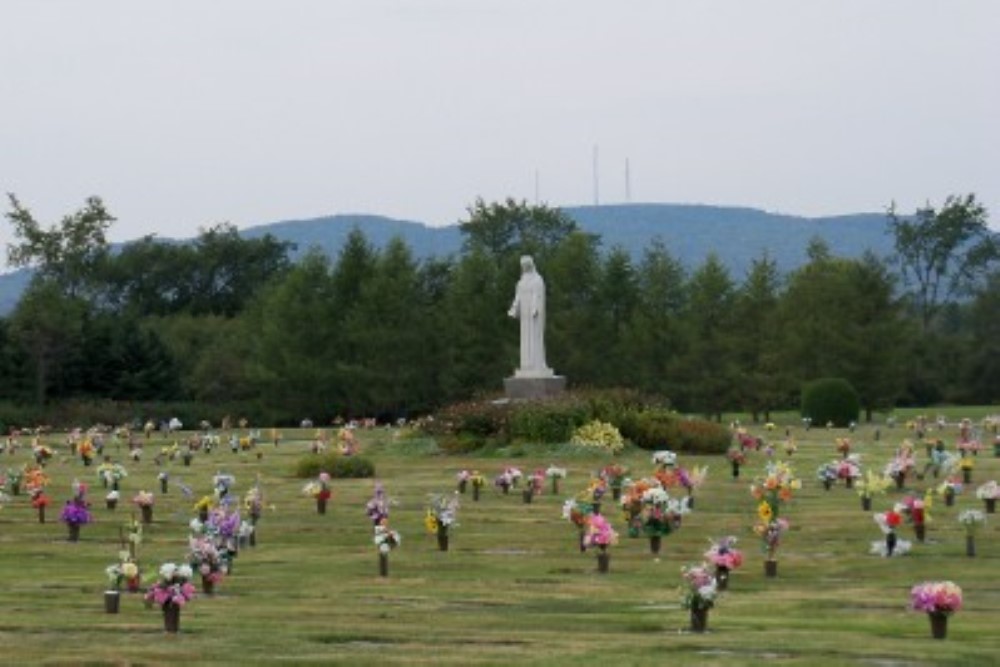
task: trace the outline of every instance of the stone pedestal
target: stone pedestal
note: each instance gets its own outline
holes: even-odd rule
[[[510,399],[536,399],[553,397],[561,395],[565,391],[566,377],[553,375],[548,377],[509,377],[504,379],[505,395]]]

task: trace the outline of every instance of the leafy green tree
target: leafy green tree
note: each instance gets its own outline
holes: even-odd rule
[[[888,211],[889,222],[895,239],[896,259],[907,286],[911,288],[909,295],[923,330],[928,330],[943,304],[965,295],[985,277],[1000,257],[1000,245],[997,234],[988,228],[986,209],[971,194],[964,196],[949,196],[939,211],[929,205],[916,211],[912,218],[898,216],[893,204]]]
[[[774,260],[765,254],[753,261],[750,271],[735,297],[734,351],[740,371],[741,380],[738,385],[741,401],[752,413],[755,422],[762,412],[766,421],[770,419],[770,411],[788,404],[791,391],[788,381],[782,372],[780,361],[781,351],[779,336],[778,308],[782,285],[782,280]]]
[[[63,217],[58,225],[53,225],[46,229],[35,219],[29,209],[23,206],[14,194],[8,194],[11,210],[5,214],[12,227],[16,243],[8,244],[8,263],[13,267],[34,267],[43,278],[51,281],[70,297],[81,296],[91,281],[97,266],[101,263],[108,253],[106,231],[115,220],[107,210],[99,197],[89,197],[82,209]]]
[[[601,382],[605,336],[604,315],[600,310],[598,294],[601,283],[601,266],[596,237],[577,232],[569,235],[559,244],[546,264],[536,264],[546,283],[546,361],[557,373],[564,374],[578,385],[589,385]],[[515,285],[511,282],[508,294],[512,297]],[[517,330],[513,325],[507,324],[512,331]]]
[[[496,202],[487,204],[480,197],[468,210],[468,219],[459,222],[459,226],[464,238],[464,251],[480,249],[495,259],[498,265],[509,264],[510,260],[521,255],[532,255],[538,264],[544,264],[548,256],[560,242],[577,229],[576,223],[560,210],[541,205],[530,205],[526,202],[509,198],[503,203]]]
[[[982,288],[977,291],[970,308],[969,321],[970,342],[963,366],[964,383],[969,389],[968,400],[980,404],[995,404],[1000,398],[1000,272],[994,272],[989,277]]]
[[[738,378],[734,352],[736,335],[734,314],[735,288],[728,271],[713,252],[692,274],[688,286],[688,305],[684,321],[686,349],[681,361],[681,372],[687,384],[687,397],[693,409],[721,421],[721,412],[736,403]]]
[[[599,373],[594,380],[595,384],[602,386],[628,386],[632,381],[632,374],[636,362],[629,347],[629,331],[633,325],[633,320],[639,301],[638,278],[630,257],[622,247],[614,247],[604,259],[600,271],[595,318],[604,347],[603,364],[597,369]]]
[[[45,403],[54,382],[61,380],[58,373],[60,366],[79,342],[86,305],[81,299],[67,295],[55,280],[36,278],[24,294],[10,317],[10,332],[28,358],[34,377],[34,399],[39,406]],[[59,392],[61,388],[56,386],[54,391]]]

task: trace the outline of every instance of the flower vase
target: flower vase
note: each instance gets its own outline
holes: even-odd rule
[[[118,500],[114,499],[107,499],[106,501],[106,505],[107,509],[112,510],[116,508]]]
[[[601,503],[599,502],[594,502],[592,505],[592,513],[595,515],[600,515],[601,513]]]
[[[871,510],[872,505],[872,501],[871,497],[867,496],[861,496],[861,502],[862,510],[867,512]]]
[[[464,494],[466,493],[467,487],[467,480],[462,480],[458,482],[458,489],[459,493]]]
[[[605,574],[609,573],[610,559],[611,554],[607,551],[602,549],[597,555],[598,573]]]
[[[139,592],[141,581],[141,576],[137,575],[137,576],[126,579],[126,591],[132,593]]]
[[[826,491],[827,491],[831,490],[832,484],[832,480],[828,479],[824,479],[823,481],[823,485]]]
[[[615,501],[619,501],[621,497],[621,486],[612,486],[612,499]]]
[[[995,513],[996,507],[996,498],[984,498],[985,506],[985,511],[987,514],[991,514]]]
[[[20,484],[18,483],[12,483],[11,486],[11,495],[16,496],[20,495]]]
[[[582,527],[579,531],[578,541],[579,551],[583,554],[586,550],[585,532]]]
[[[389,567],[389,563],[388,554],[384,553],[379,553],[379,576],[384,577],[388,577]]]
[[[531,504],[533,499],[533,491],[529,488],[527,488],[522,491],[522,498],[524,504]]]
[[[897,543],[897,537],[894,532],[887,533],[885,538],[886,544],[886,556],[892,556]]]
[[[708,608],[690,608],[690,628],[693,633],[704,633],[707,628]]]
[[[325,515],[327,508],[327,498],[317,498],[316,503],[317,513],[321,515]]]
[[[921,542],[921,543],[925,541],[926,531],[926,525],[923,523],[915,523],[914,528],[915,534],[917,541]]]
[[[765,576],[769,578],[773,578],[777,576],[778,562],[775,560],[765,560],[764,562]]]
[[[109,614],[115,614],[119,613],[120,601],[120,593],[116,590],[109,590],[104,592],[104,602],[105,612]]]
[[[479,501],[481,485],[473,484],[472,490],[473,492],[473,502],[478,502]]]
[[[183,464],[186,467],[190,467],[193,456],[189,453],[187,453],[182,456]]]
[[[928,615],[930,621],[932,637],[935,639],[945,639],[947,635],[947,629],[948,615],[941,612],[929,612]]]
[[[198,517],[199,521],[203,523],[207,521],[208,517],[208,508],[202,508],[198,510]]]
[[[206,595],[214,595],[214,580],[208,575],[202,575],[202,592]]]
[[[161,479],[160,481],[161,493],[166,494],[168,491],[168,480],[166,479]]]
[[[945,506],[953,506],[955,501],[955,494],[953,490],[949,489],[945,494]]]
[[[80,535],[80,524],[71,523],[67,524],[68,528],[68,541],[73,542],[78,542]]]
[[[976,557],[975,540],[973,535],[966,535],[966,557]]]
[[[46,514],[45,505],[39,505],[37,509],[38,511],[38,523],[42,524],[46,523]]]
[[[179,633],[180,610],[181,610],[180,606],[172,603],[167,603],[163,605],[163,610],[164,628],[167,633],[174,634]]]
[[[560,491],[559,477],[553,477],[551,486],[553,495],[559,495]]]
[[[845,479],[845,488],[852,489],[854,486],[854,478],[852,477],[848,477],[846,478]]]
[[[900,472],[893,476],[896,486],[897,490],[902,490],[904,487],[905,477],[905,473]]]
[[[694,497],[690,493],[687,497],[687,506],[689,510],[693,510],[694,509],[695,501]]]
[[[153,520],[153,508],[150,504],[141,506],[142,522],[147,525],[151,524]]]
[[[510,485],[506,484],[502,484],[501,487],[503,495],[509,495]]]
[[[717,589],[721,591],[728,590],[728,584],[730,576],[730,568],[719,565],[716,568],[715,574]]]
[[[447,552],[449,548],[449,538],[448,527],[439,523],[436,534],[439,551]]]
[[[972,470],[967,468],[962,470],[963,476],[963,484],[972,484]]]
[[[661,551],[662,539],[662,535],[651,535],[650,538],[650,550],[653,555],[658,557]]]
[[[738,479],[740,474],[740,464],[734,460],[732,463],[732,475],[733,479]]]

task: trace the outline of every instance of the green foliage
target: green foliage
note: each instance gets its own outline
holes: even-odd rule
[[[811,418],[814,425],[821,426],[830,423],[837,427],[845,427],[858,420],[860,411],[860,401],[858,393],[848,381],[842,378],[822,378],[804,385],[801,397],[801,410],[803,417]]]
[[[295,468],[295,476],[301,479],[316,478],[321,472],[325,472],[335,479],[354,479],[375,477],[375,464],[366,458],[358,456],[345,456],[335,453],[326,453],[324,454],[312,454],[299,460]]]
[[[716,423],[698,419],[685,419],[674,413],[662,410],[634,411],[625,416],[621,424],[622,434],[638,447],[648,450],[668,449],[681,452],[706,454],[725,453],[732,439],[728,429]]]
[[[509,431],[511,439],[532,442],[558,443],[566,442],[573,436],[574,430],[586,421],[589,413],[586,404],[571,398],[566,400],[532,402],[513,406],[510,418]]]

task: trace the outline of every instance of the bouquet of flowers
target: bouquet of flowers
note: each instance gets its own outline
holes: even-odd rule
[[[683,515],[689,512],[686,498],[680,500],[670,497],[666,490],[660,486],[651,486],[642,493],[640,500],[641,508],[638,514],[633,516],[629,523],[628,532],[631,537],[645,536],[650,537],[665,536],[680,528]]]
[[[871,498],[875,495],[885,493],[891,484],[890,478],[876,473],[873,469],[868,469],[865,473],[864,478],[860,480],[856,483],[856,488],[859,495],[863,498]]]
[[[365,510],[367,515],[376,527],[388,520],[390,501],[386,495],[383,486],[380,482],[376,482],[372,499],[367,502]]]
[[[113,463],[109,461],[105,461],[98,466],[97,470],[98,478],[102,481],[105,488],[110,487],[114,489],[118,489],[121,480],[127,477],[127,472],[123,465],[119,463]]]
[[[740,466],[745,465],[747,461],[746,455],[743,449],[739,447],[730,447],[727,451],[727,459],[730,463],[732,467],[732,475],[735,479],[739,477]]]
[[[896,509],[885,512],[873,514],[873,519],[884,535],[884,539],[872,542],[870,553],[884,557],[901,556],[910,551],[912,545],[909,541],[898,538],[896,531],[903,521],[903,515]]]
[[[206,520],[209,512],[216,504],[216,500],[214,496],[210,495],[203,496],[194,504],[192,509],[197,513],[202,521]]]
[[[33,455],[37,464],[42,466],[53,457],[53,450],[49,447],[40,443],[36,443],[32,449]]]
[[[583,544],[584,548],[596,547],[603,552],[610,546],[617,543],[618,539],[618,535],[604,516],[597,514],[593,514],[588,517],[587,522],[587,529],[584,538]]]
[[[843,480],[848,487],[853,486],[855,480],[859,479],[862,475],[859,455],[853,454],[847,456],[839,461],[837,465],[837,475],[838,479]]]
[[[401,543],[401,537],[398,532],[389,528],[387,520],[384,520],[374,526],[374,542],[378,550],[381,555],[386,555]]]
[[[783,448],[787,457],[791,457],[796,453],[798,448],[794,438],[790,437],[785,440]]]
[[[523,474],[517,467],[507,467],[494,478],[494,486],[500,489],[504,494],[508,493],[510,489],[515,487]]]
[[[24,471],[24,485],[31,499],[32,507],[38,511],[39,515],[39,521],[44,523],[45,509],[51,503],[50,499],[45,493],[45,489],[50,481],[43,468],[39,465],[27,466]]]
[[[177,565],[173,563],[166,563],[159,569],[159,578],[147,591],[145,599],[158,605],[163,608],[170,606],[182,607],[194,597],[195,591],[194,586],[189,582],[193,575],[192,567],[185,565]]]
[[[973,509],[966,509],[959,514],[958,521],[964,526],[967,536],[972,536],[978,528],[986,523],[986,517],[983,511]]]
[[[826,489],[830,489],[832,485],[837,479],[838,476],[837,461],[822,463],[817,469],[817,477]]]
[[[962,608],[963,598],[962,589],[951,581],[941,581],[939,582],[927,582],[916,585],[911,589],[911,609],[932,614],[941,614],[948,615]]]
[[[133,580],[137,580],[140,575],[140,571],[138,565],[130,560],[126,559],[108,566],[105,571],[109,582],[109,590],[116,591],[120,591],[124,581]]]
[[[885,475],[896,480],[897,486],[901,488],[904,478],[915,469],[915,460],[913,450],[913,445],[908,440],[904,440],[896,452],[894,457],[886,466],[884,470]]]
[[[73,486],[73,496],[71,500],[67,501],[60,515],[60,520],[72,528],[72,527],[90,523],[92,519],[89,509],[89,504],[85,498],[87,490],[86,485],[78,481],[74,481]]]
[[[90,466],[95,455],[95,448],[90,438],[87,438],[80,443],[77,449],[77,451],[84,465],[86,466]]]
[[[681,605],[683,609],[697,610],[708,610],[714,606],[718,593],[718,586],[715,574],[710,571],[707,563],[702,563],[698,565],[686,566],[681,568],[684,585],[682,592]]]
[[[994,500],[1000,498],[1000,485],[994,479],[979,486],[976,491],[976,498],[983,500]]]
[[[321,472],[316,480],[310,481],[304,486],[302,490],[304,494],[317,500],[327,500],[332,496],[331,485],[331,476],[325,472]]]
[[[214,585],[222,580],[228,571],[228,554],[222,553],[214,541],[208,536],[190,536],[189,541],[189,548],[188,561],[193,571],[200,574],[207,593],[211,591]]]
[[[704,553],[704,557],[717,568],[723,568],[728,571],[739,568],[743,562],[743,556],[741,551],[736,548],[737,538],[733,536],[727,536],[713,543],[710,549]]]
[[[449,495],[441,494],[430,494],[425,517],[425,526],[428,532],[432,534],[446,533],[451,526],[456,525],[457,513],[459,506],[458,493]]]
[[[842,437],[844,438],[836,438],[835,441],[836,451],[845,459],[850,453],[852,444],[850,438]]]
[[[244,507],[248,514],[254,522],[261,516],[264,504],[264,495],[261,487],[259,481],[245,493],[243,501]]]
[[[963,486],[962,482],[955,478],[949,478],[942,482],[936,489],[937,494],[944,498],[947,505],[952,505],[954,502],[954,498],[961,493]]]
[[[977,455],[983,448],[980,442],[974,439],[970,439],[966,440],[960,440],[956,447],[963,456],[973,455]]]
[[[133,497],[132,502],[137,506],[141,508],[154,506],[155,496],[150,492],[143,490],[138,493]]]
[[[213,476],[212,482],[215,492],[216,498],[221,499],[226,497],[235,484],[235,477],[229,474],[219,472]]]
[[[472,476],[472,471],[465,469],[463,469],[456,474],[457,486],[459,493],[465,493],[468,483]]]
[[[562,468],[551,465],[545,470],[545,476],[551,480],[553,494],[559,494],[559,486],[560,480],[565,479],[567,475],[567,471],[566,468]]]
[[[6,478],[6,486],[10,494],[11,495],[15,496],[19,495],[23,479],[23,471],[18,469],[8,468]]]
[[[735,433],[736,442],[740,451],[745,451],[750,449],[759,450],[761,446],[762,441],[752,436],[743,428],[738,428]]]
[[[652,456],[652,463],[661,468],[671,467],[676,465],[677,455],[675,452],[667,450],[662,450],[658,451],[655,451]]]
[[[776,553],[782,535],[787,531],[789,524],[780,514],[781,507],[792,499],[793,492],[801,488],[801,482],[795,476],[791,467],[783,463],[768,463],[764,478],[758,478],[751,488],[751,494],[758,502],[758,514],[759,520],[753,530],[762,540],[762,546],[768,561],[776,561]]]

